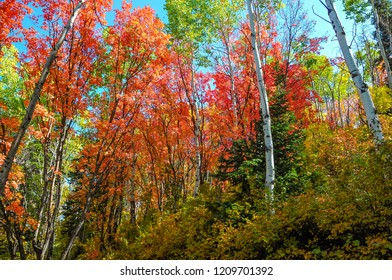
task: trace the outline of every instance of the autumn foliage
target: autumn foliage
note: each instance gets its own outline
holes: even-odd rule
[[[242,1],[221,1],[221,7],[211,3],[205,15],[192,8],[184,22],[163,23],[150,7],[135,8],[130,1],[122,1],[122,6],[113,10],[112,1],[86,1],[51,65],[32,118],[12,166],[0,204],[0,258],[21,259],[340,259],[388,259],[392,257],[391,214],[391,121],[389,112],[392,102],[390,90],[382,83],[371,87],[386,139],[385,143],[375,146],[366,125],[366,119],[352,82],[340,58],[329,59],[319,54],[323,40],[311,34],[311,24],[300,12],[296,23],[285,25],[278,18],[284,7],[274,0],[266,6],[255,4],[257,20],[257,35],[272,121],[276,166],[275,199],[271,205],[266,202],[265,177],[265,161],[260,101],[253,56],[249,23],[243,12]],[[51,52],[78,1],[7,1],[0,2],[0,167],[4,163],[27,106]],[[183,1],[168,1],[167,10],[178,8]],[[287,27],[297,36],[284,37]],[[386,75],[378,65],[376,74]],[[179,36],[176,31],[180,30],[188,36]]]

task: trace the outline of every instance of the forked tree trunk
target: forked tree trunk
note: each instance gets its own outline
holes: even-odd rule
[[[373,134],[374,140],[378,145],[383,142],[384,138],[381,125],[372,99],[367,85],[366,85],[354,59],[347,41],[345,33],[338,16],[336,11],[332,0],[326,0],[324,5],[327,9],[330,20],[336,35],[342,52],[347,66],[349,70],[351,76],[358,90],[362,104],[364,108],[367,119],[368,125]]]
[[[31,121],[33,117],[34,110],[39,99],[44,84],[50,71],[51,66],[55,59],[60,48],[65,40],[66,36],[73,26],[78,14],[84,5],[87,0],[81,0],[75,7],[57,42],[53,48],[49,56],[46,61],[39,80],[36,84],[29,104],[27,110],[26,108],[26,113],[12,144],[3,164],[0,171],[0,196],[3,196],[6,183],[7,179],[12,167],[13,162],[23,137],[26,132]]]
[[[251,0],[247,0],[248,11],[251,30],[251,38],[255,64],[257,77],[257,82],[258,88],[260,95],[260,115],[262,119],[263,123],[264,144],[265,148],[266,167],[266,172],[265,185],[267,189],[268,193],[268,199],[270,203],[274,200],[275,169],[274,164],[274,158],[273,141],[271,129],[271,118],[269,108],[267,92],[265,87],[261,63],[259,51],[256,38],[255,26],[254,21],[253,10]],[[270,212],[273,212],[272,208]]]

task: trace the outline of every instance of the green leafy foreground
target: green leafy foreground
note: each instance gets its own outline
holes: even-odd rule
[[[188,198],[177,213],[165,213],[151,212],[138,227],[123,223],[119,234],[105,250],[100,249],[99,237],[87,229],[85,243],[78,245],[74,252],[74,257],[82,259],[324,259],[392,259],[392,198],[391,191],[392,161],[391,156],[392,146],[389,141],[377,149],[367,147],[368,141],[359,140],[353,145],[354,131],[342,131],[332,132],[315,126],[310,128],[304,146],[306,152],[313,151],[309,156],[300,155],[303,164],[301,173],[296,173],[297,188],[301,188],[300,194],[280,196],[274,203],[274,215],[269,211],[265,201],[265,195],[261,189],[256,187],[257,175],[254,169],[242,168],[243,176],[249,178],[248,192],[244,192],[240,184],[228,186],[226,192],[222,193],[220,188],[205,184],[198,198]],[[293,189],[293,178],[279,178],[290,182]],[[343,143],[352,143],[345,150]]]

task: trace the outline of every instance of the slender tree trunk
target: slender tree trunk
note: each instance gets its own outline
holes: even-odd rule
[[[337,123],[339,126],[339,127],[343,128],[345,124],[343,120],[342,110],[341,93],[340,89],[341,87],[342,79],[342,75],[339,75],[339,79],[337,83],[337,104],[338,108],[339,120]]]
[[[121,214],[123,207],[123,198],[124,200],[123,194],[119,194],[121,195],[117,195],[114,205],[112,219],[111,227],[111,231],[108,240],[109,244],[113,243],[115,239],[117,233],[118,227],[121,222]]]
[[[318,99],[315,99],[315,104],[317,112],[318,117],[317,118],[322,121],[323,121],[323,119],[322,108]],[[316,89],[313,79],[312,82],[312,91],[315,92],[319,92]]]
[[[109,217],[108,219],[106,233],[107,231],[107,241],[109,244],[113,242],[116,232],[115,226],[116,220],[117,205],[119,200],[121,204],[121,198],[118,194],[114,194],[116,195],[112,198],[110,207],[109,212]]]
[[[8,229],[4,229],[6,230],[6,234],[8,246],[8,250],[10,255],[10,259],[13,260],[17,259],[16,258],[16,249],[14,238],[11,231]]]
[[[1,168],[0,173],[0,197],[3,196],[6,183],[7,179],[12,167],[13,162],[23,137],[27,130],[30,123],[32,119],[35,108],[38,101],[44,84],[50,71],[51,66],[55,59],[60,48],[65,40],[66,36],[73,26],[77,16],[87,0],[81,0],[75,7],[72,13],[57,42],[53,48],[49,56],[46,61],[39,80],[36,85],[24,118],[14,139],[9,151]]]
[[[330,90],[331,96],[331,101],[332,113],[334,125],[335,130],[338,126],[339,126],[338,121],[336,109],[336,104],[334,90],[330,85],[328,85]]]
[[[16,240],[12,224],[8,216],[4,206],[1,200],[0,201],[0,213],[1,213],[0,217],[3,221],[2,226],[6,234],[7,243],[8,247],[8,251],[10,255],[10,259],[12,260],[16,259],[16,250],[17,246],[16,244]]]
[[[346,123],[347,127],[350,127],[351,122],[350,115],[350,103],[348,99],[346,102],[347,106],[346,115]]]
[[[341,98],[341,94],[339,90],[338,90],[337,94],[338,100],[338,109],[340,121],[340,127],[342,127],[342,129],[345,125],[345,123],[343,119],[342,106]],[[344,107],[344,104],[343,105]]]
[[[26,254],[24,248],[22,233],[19,228],[19,224],[14,224],[15,231],[17,240],[18,248],[21,260],[26,260]]]
[[[235,85],[233,63],[231,58],[231,54],[229,42],[229,34],[225,34],[225,32],[222,27],[222,29],[221,34],[222,32],[223,42],[226,50],[226,54],[228,61],[229,70],[230,86],[230,95],[232,103],[232,109],[234,117],[234,127],[237,128],[239,120],[238,121],[237,95],[235,91]]]
[[[195,183],[193,191],[193,196],[196,197],[199,191],[202,179],[202,149],[201,136],[202,132],[201,125],[201,121],[199,111],[197,93],[195,77],[194,62],[194,57],[192,53],[192,56],[189,60],[190,69],[191,73],[191,87],[189,90],[188,82],[186,81],[185,74],[182,67],[182,61],[178,56],[178,65],[181,77],[182,82],[188,101],[191,113],[191,121],[192,119],[194,137],[196,153],[195,157],[196,165]]]
[[[48,204],[49,196],[48,191],[49,193],[49,176],[48,171],[50,163],[49,154],[49,145],[50,141],[49,140],[42,143],[43,153],[43,168],[42,175],[43,191],[41,197],[38,214],[37,223],[37,228],[36,226],[33,242],[33,247],[36,253],[36,258],[41,260],[42,249],[42,245],[39,241],[40,234],[47,229],[42,229],[43,225],[44,212]],[[52,126],[51,124],[49,129],[50,131]]]
[[[366,116],[368,125],[374,136],[374,141],[378,144],[383,142],[384,138],[381,125],[372,99],[369,90],[360,73],[354,59],[347,41],[345,33],[338,16],[336,11],[332,0],[325,0],[325,7],[327,8],[329,17],[337,38],[344,57],[346,63],[356,87],[357,87]]]
[[[260,114],[263,121],[264,144],[265,146],[266,168],[266,174],[265,185],[267,189],[269,202],[273,202],[275,178],[274,155],[273,145],[273,141],[271,129],[271,118],[269,108],[267,92],[265,87],[260,57],[259,51],[257,43],[255,29],[253,11],[251,0],[247,0],[247,3],[249,16],[251,31],[252,46],[254,55],[254,59],[256,68],[257,80],[258,89],[260,94]]]
[[[45,238],[43,242],[42,253],[41,258],[47,259],[51,252],[48,252],[49,248],[51,247],[50,244],[53,239],[54,235],[54,229],[60,206],[61,196],[62,191],[61,188],[61,174],[58,173],[62,171],[63,157],[65,144],[68,137],[69,131],[72,125],[72,120],[67,124],[66,116],[63,116],[62,123],[62,130],[60,134],[59,142],[56,149],[54,170],[52,178],[52,184],[50,190],[50,195],[49,200],[50,202],[48,206],[47,219],[48,224],[46,229]]]
[[[196,169],[195,184],[193,194],[194,197],[196,197],[199,191],[202,179],[202,165],[201,142],[201,123],[198,105],[197,95],[195,81],[195,74],[192,66],[191,75],[192,75],[191,79],[192,97],[191,106],[193,107],[194,119],[194,136],[196,152]]]
[[[91,180],[88,192],[86,196],[86,203],[83,209],[81,218],[80,219],[70,238],[67,245],[62,254],[61,259],[62,260],[63,260],[67,259],[70,252],[75,241],[79,234],[79,233],[83,226],[85,222],[87,213],[90,207],[91,201],[92,203],[93,191],[94,185],[93,180]]]
[[[373,0],[371,0],[374,18],[375,19],[376,35],[381,55],[383,59],[387,75],[389,88],[392,89],[392,73],[391,66],[388,59],[387,54],[385,50],[384,45],[382,41],[380,26],[380,22],[378,12],[375,6],[375,4]]]
[[[136,224],[136,204],[135,193],[136,189],[135,186],[136,166],[137,156],[135,153],[132,162],[132,166],[131,177],[129,181],[130,189],[130,221],[132,226],[135,226]]]
[[[378,15],[379,24],[380,24],[379,28],[382,33],[383,41],[385,49],[389,51],[387,55],[387,59],[389,60],[389,64],[392,69],[392,24],[390,16],[391,15],[380,13]],[[382,7],[383,3],[383,0],[371,0],[373,1],[376,8],[378,9],[378,7]]]
[[[67,259],[69,254],[76,239],[86,220],[88,211],[89,211],[95,191],[101,184],[103,180],[103,171],[98,178],[99,170],[102,164],[104,157],[100,158],[101,154],[101,149],[96,156],[96,166],[89,184],[86,196],[86,202],[82,211],[81,216],[74,230],[71,235],[70,239],[62,253],[61,258],[63,260]],[[105,145],[103,143],[102,147]]]

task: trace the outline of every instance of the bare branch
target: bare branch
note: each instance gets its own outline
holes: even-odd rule
[[[312,7],[312,9],[313,13],[318,17],[330,24],[332,23],[326,19],[315,12],[314,8],[314,4]],[[325,5],[321,0],[320,2],[325,6]]]

